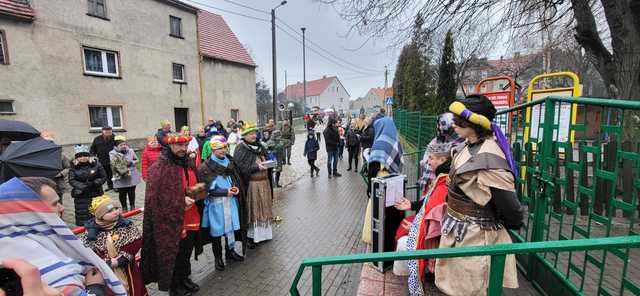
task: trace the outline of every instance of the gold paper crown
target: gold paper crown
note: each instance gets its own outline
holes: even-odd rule
[[[243,126],[241,128],[241,136],[244,136],[251,132],[257,131],[257,129],[255,125],[249,122],[245,122]]]
[[[96,210],[102,205],[105,203],[112,202],[111,198],[107,195],[104,195],[100,196],[93,198],[89,210],[92,215],[95,215]]]
[[[114,141],[126,141],[126,137],[122,135],[118,135],[114,137]]]

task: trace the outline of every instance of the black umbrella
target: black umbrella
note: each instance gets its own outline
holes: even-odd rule
[[[12,120],[0,119],[0,139],[7,138],[11,141],[23,141],[31,139],[39,136],[40,132],[30,125],[24,122]]]
[[[0,182],[4,182],[14,177],[38,176],[51,178],[57,175],[62,169],[61,147],[51,141],[38,137],[29,140],[14,142],[9,145],[0,157]]]

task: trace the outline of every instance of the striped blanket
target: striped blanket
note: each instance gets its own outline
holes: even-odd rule
[[[375,136],[374,141],[369,153],[368,162],[378,162],[384,165],[384,167],[391,173],[402,173],[403,160],[402,156],[403,152],[393,120],[387,117],[384,117],[375,121],[374,126]]]
[[[16,177],[0,185],[0,260],[11,258],[22,259],[39,268],[42,280],[50,286],[61,291],[66,295],[86,295],[84,284],[84,274],[90,269],[94,267],[98,268],[105,279],[106,286],[116,295],[127,295],[126,290],[107,264],[90,250],[84,247],[63,221],[42,201],[38,195],[26,186]]]

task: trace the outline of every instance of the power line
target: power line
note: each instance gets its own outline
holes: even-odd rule
[[[352,69],[345,67],[345,65],[330,58],[326,56],[317,50],[312,47],[308,47],[308,49],[315,53],[326,60],[336,65],[354,73],[359,74],[366,75],[370,75],[373,73],[369,73],[354,69]],[[284,33],[302,45],[302,41],[288,31],[283,29],[282,27],[276,24],[276,27],[281,30],[280,31]]]
[[[306,41],[315,46],[327,54],[338,60],[355,68],[365,72],[372,72],[376,73],[380,72],[380,70],[370,69],[359,66],[352,63],[344,59],[337,56],[311,40],[310,40],[307,36]],[[281,19],[277,17],[277,20],[300,36],[300,33],[294,28],[290,25],[285,22]]]
[[[194,0],[183,0],[185,1],[206,7],[210,9],[212,9],[224,12],[235,15],[244,17],[255,20],[269,23],[271,21],[270,20],[257,17],[237,12],[212,6],[208,4],[204,3]]]
[[[244,8],[249,9],[254,11],[263,13],[268,15],[270,13],[267,11],[259,9],[246,5],[234,1],[228,0],[224,0],[222,1],[227,2]]]

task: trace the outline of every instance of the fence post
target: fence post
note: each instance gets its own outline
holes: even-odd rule
[[[503,281],[504,269],[506,259],[506,255],[492,255],[491,258],[490,272],[489,277],[488,296],[500,296],[502,292]]]
[[[322,280],[322,266],[320,265],[316,265],[312,266],[312,295],[315,296],[321,296],[322,292],[321,288]]]

